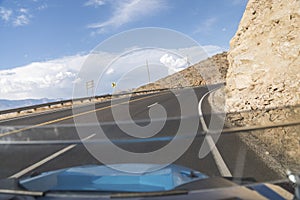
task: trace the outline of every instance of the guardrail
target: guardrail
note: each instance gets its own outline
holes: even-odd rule
[[[169,90],[167,89],[156,89],[154,90],[145,90],[133,92],[120,93],[114,94],[109,94],[97,96],[88,97],[78,98],[66,100],[59,101],[46,103],[35,105],[18,108],[10,109],[6,110],[2,110],[0,111],[0,115],[12,113],[20,113],[23,111],[34,110],[34,111],[40,108],[46,107],[51,108],[51,106],[58,105],[59,105],[63,106],[64,104],[71,103],[71,105],[75,102],[79,102],[83,103],[83,102],[88,100],[90,102],[95,99],[96,100],[101,98],[105,98],[120,97],[126,95],[134,94],[135,95],[140,94],[144,94],[162,91]]]
[[[72,99],[59,101],[29,106],[18,108],[11,109],[5,110],[0,110],[0,116],[5,114],[14,113],[20,113],[23,111],[27,111],[31,110],[35,111],[40,108],[46,107],[51,108],[51,106],[58,105],[59,105],[63,106],[64,104],[71,103],[71,105],[76,102],[80,102],[83,103],[83,102],[88,100],[90,102],[94,99],[96,100],[102,98],[104,98],[121,97],[121,96],[133,94],[133,95],[146,94],[156,92],[164,91],[168,90],[181,89],[189,88],[204,87],[200,85],[201,86],[182,87],[170,88],[166,88],[150,90],[144,90],[132,92],[127,92],[112,94],[108,94],[104,95],[87,97],[79,98]],[[212,84],[216,86],[223,85],[226,83],[218,83],[216,84]]]

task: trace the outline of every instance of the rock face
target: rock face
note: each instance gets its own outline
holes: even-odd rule
[[[260,156],[265,160],[268,166],[276,171],[284,177],[286,169],[300,171],[300,165],[300,126],[281,126],[270,128],[270,125],[287,124],[300,119],[300,4],[300,0],[249,0],[247,7],[236,34],[230,42],[230,50],[228,54],[229,67],[226,79],[226,107],[227,115],[226,120],[227,126],[267,126],[267,129],[252,131],[247,134],[241,134],[240,138]]]
[[[249,0],[246,10],[241,21],[237,32],[230,43],[230,50],[228,55],[229,67],[226,80],[226,111],[233,112],[246,110],[265,109],[287,105],[295,105],[300,103],[300,5],[300,0]]]

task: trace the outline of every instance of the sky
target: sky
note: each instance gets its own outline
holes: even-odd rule
[[[72,96],[73,86],[78,80],[78,74],[89,54],[102,42],[122,32],[137,28],[150,27],[158,27],[173,30],[186,35],[194,40],[204,48],[209,56],[229,49],[229,41],[234,36],[246,6],[247,0],[152,0],[32,0],[0,0],[0,85],[0,99],[50,98],[68,98]],[[175,72],[187,66],[183,61],[189,58],[181,58],[174,55],[157,53],[157,58],[165,67],[176,66]],[[105,59],[115,57],[109,52],[101,52]],[[183,63],[179,67],[177,63]],[[171,71],[166,70],[167,75]]]

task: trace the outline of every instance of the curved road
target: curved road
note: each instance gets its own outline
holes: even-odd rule
[[[76,108],[76,114],[74,115],[71,109],[58,110],[4,121],[0,121],[0,142],[7,141],[35,141],[40,140],[64,142],[62,141],[78,140],[79,138],[74,125],[74,118],[79,119],[87,124],[83,126],[86,131],[86,139],[88,140],[96,136],[97,132],[94,125],[87,125],[93,121],[92,116],[96,113],[97,121],[101,124],[106,135],[120,147],[126,150],[138,153],[148,152],[156,150],[166,145],[170,141],[162,140],[156,140],[133,143],[127,139],[133,139],[123,132],[114,122],[111,107],[124,107],[125,99],[115,99],[112,106],[110,101],[98,103],[94,107],[90,105],[83,106]],[[40,144],[24,145],[20,144],[14,145],[0,144],[0,178],[6,178],[11,177],[18,178],[32,174],[61,168],[86,164],[102,164],[89,153],[81,143],[75,144]],[[238,135],[234,134],[225,134],[220,136],[216,146],[222,160],[233,177],[251,177],[259,181],[268,181],[278,179],[278,175],[266,166],[263,161],[239,139]],[[167,91],[151,94],[132,97],[129,104],[130,115],[137,124],[144,126],[149,123],[149,109],[160,105],[164,107],[168,115],[168,119],[161,131],[153,137],[172,138],[177,131],[179,126],[181,113],[177,99],[181,95],[187,102],[190,97],[187,89],[181,89],[174,92]],[[184,154],[179,159],[175,161],[175,164],[186,166],[202,172],[210,176],[219,176],[223,175],[217,163],[216,156],[210,153],[205,157],[201,159],[198,156],[200,147],[205,140],[203,135],[203,131],[200,121],[197,132],[197,136]],[[210,118],[211,110],[206,97],[202,106],[206,123]],[[207,87],[198,87],[193,89],[197,95],[198,101],[208,92]],[[199,120],[198,113],[198,105],[195,105],[190,112],[190,118],[184,120]],[[121,139],[124,142],[118,143]],[[110,153],[114,156],[114,151]]]

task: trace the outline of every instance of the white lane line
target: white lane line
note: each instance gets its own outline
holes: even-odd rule
[[[74,145],[70,145],[45,158],[42,160],[28,167],[13,175],[8,178],[18,178],[37,168],[42,165],[51,160],[68,151],[72,149],[78,145],[76,144],[72,144]],[[89,136],[81,140],[83,141],[87,140],[95,136],[97,134],[93,134]]]
[[[202,106],[202,103],[205,97],[211,93],[217,90],[218,89],[220,88],[216,88],[214,89],[209,91],[203,95],[199,102],[198,107],[198,112],[200,117],[200,121],[204,130],[204,132],[208,132],[208,129],[204,119],[201,106]]]
[[[158,104],[158,102],[154,103],[150,105],[146,106],[149,108],[154,106]]]
[[[232,177],[232,175],[223,159],[212,138],[210,135],[207,135],[205,138],[210,148],[215,161],[221,175],[227,177]]]
[[[209,148],[211,151],[214,159],[221,175],[224,176],[228,177],[232,177],[232,175],[230,171],[222,157],[219,151],[216,146],[215,142],[214,141],[210,135],[206,135],[205,138],[206,141],[209,146]],[[219,88],[217,88],[210,91],[203,95],[199,102],[198,106],[198,110],[200,118],[200,121],[202,125],[204,132],[206,133],[209,131],[205,122],[202,111],[201,106],[203,101],[205,97]],[[199,153],[200,155],[200,152]]]

